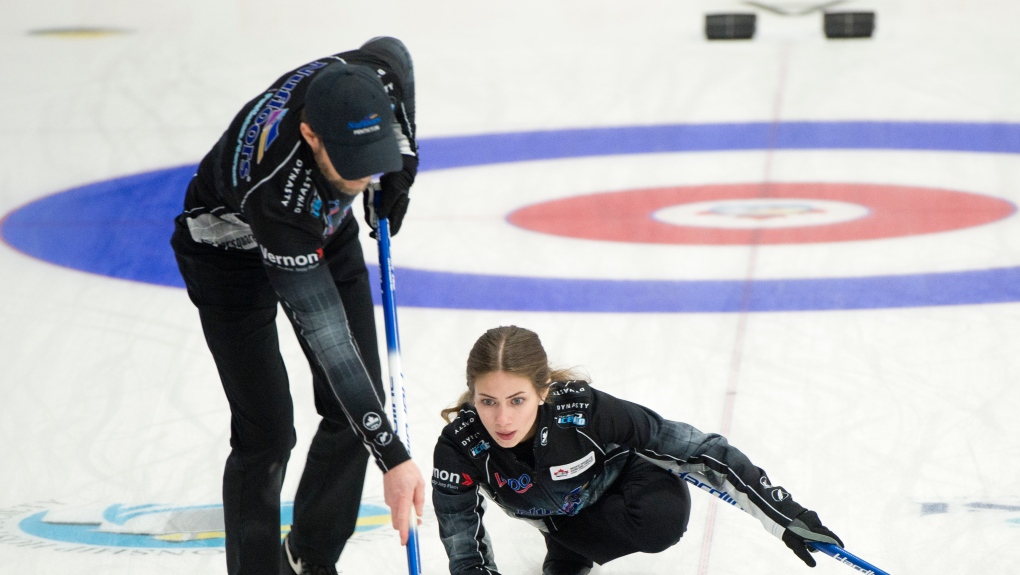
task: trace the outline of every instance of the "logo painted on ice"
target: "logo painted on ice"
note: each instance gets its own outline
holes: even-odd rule
[[[761,204],[720,205],[699,213],[703,215],[709,215],[751,219],[760,220],[785,217],[802,214],[822,213],[825,211],[815,207],[808,203],[769,203]]]
[[[50,501],[39,504],[29,504],[0,509],[0,544],[92,555],[106,553],[121,553],[130,548],[132,554],[222,554],[224,546],[224,522],[222,505],[217,504],[186,506],[155,504],[127,505],[123,504],[69,506]],[[365,532],[390,523],[389,511],[384,506],[361,503],[355,532]],[[293,502],[281,503],[281,535],[288,533],[293,520]]]
[[[509,486],[514,491],[520,494],[527,492],[533,485],[530,477],[528,474],[524,474],[517,478],[510,478],[505,480],[500,477],[499,473],[495,473],[495,479],[500,487]]]
[[[1020,512],[1020,504],[1015,499],[994,501],[983,500],[975,501],[933,502],[920,502],[920,513],[922,517],[935,514],[968,514],[979,512],[995,514],[1000,513],[1013,515]],[[1015,516],[1003,519],[1009,528],[1020,528],[1020,517]]]

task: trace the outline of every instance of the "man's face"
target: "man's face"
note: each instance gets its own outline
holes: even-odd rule
[[[328,181],[343,193],[356,196],[366,189],[371,180],[371,175],[357,180],[347,180],[341,177],[334,167],[326,151],[321,138],[311,130],[310,126],[302,121],[300,127],[302,135],[311,148],[317,165],[324,176]]]

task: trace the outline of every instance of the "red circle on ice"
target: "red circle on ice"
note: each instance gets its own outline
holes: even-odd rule
[[[719,245],[812,243],[867,240],[951,231],[990,223],[1012,215],[1016,208],[1008,201],[978,194],[931,188],[870,184],[836,183],[759,183],[670,187],[597,193],[534,204],[514,211],[507,218],[512,224],[532,231],[574,238],[638,243]]]

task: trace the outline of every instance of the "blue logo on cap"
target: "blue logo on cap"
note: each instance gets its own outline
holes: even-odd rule
[[[377,125],[382,121],[382,120],[379,114],[374,113],[357,122],[348,122],[348,127],[351,129],[362,129]]]

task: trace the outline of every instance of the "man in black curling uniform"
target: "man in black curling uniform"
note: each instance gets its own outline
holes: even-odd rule
[[[402,541],[406,544],[411,503],[421,515],[424,496],[424,479],[387,421],[369,280],[350,204],[380,174],[378,214],[366,197],[366,219],[388,216],[393,234],[399,230],[418,165],[415,137],[413,66],[405,46],[397,39],[380,36],[357,49],[322,58],[288,72],[244,106],[201,164],[186,193],[184,211],[176,219],[172,245],[190,297],[196,306],[231,409],[231,452],[226,462],[223,483],[227,568],[231,575],[331,573],[355,527],[369,453],[383,472],[385,498]],[[290,320],[313,373],[314,401],[322,419],[313,440],[295,498],[293,528],[281,546],[280,495],[290,451],[296,440],[288,378],[280,352],[275,320],[278,302]]]

